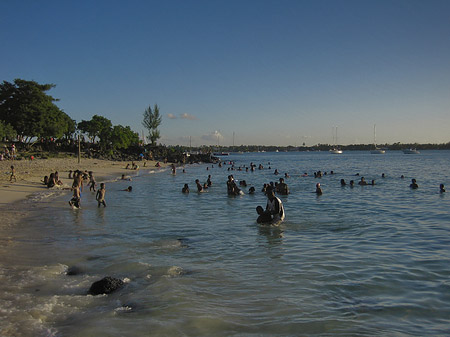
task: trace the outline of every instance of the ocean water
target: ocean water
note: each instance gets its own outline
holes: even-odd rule
[[[107,181],[106,208],[97,208],[93,192],[82,192],[82,209],[72,211],[67,204],[69,194],[48,200],[41,194],[39,203],[28,201],[2,211],[7,214],[0,229],[0,336],[449,336],[450,329],[450,192],[439,194],[439,183],[450,186],[450,151],[424,151],[418,155],[405,155],[400,152],[388,152],[384,155],[372,155],[366,152],[347,152],[341,155],[325,153],[267,153],[235,154],[221,159],[235,161],[235,167],[264,164],[265,169],[248,172],[204,164],[191,165],[173,175],[168,169],[152,173],[141,171],[130,181]],[[291,176],[286,180],[292,194],[280,197],[285,206],[286,220],[278,227],[257,225],[255,206],[266,204],[266,198],[260,191],[264,183],[278,180],[286,171]],[[87,295],[90,284],[106,276],[111,276],[125,280],[125,287],[116,293],[100,296]],[[229,174],[249,184],[243,196],[229,197],[226,192],[226,179]],[[362,175],[367,181],[376,180],[376,186],[340,187],[340,179],[359,181]],[[210,173],[214,185],[205,193],[196,193],[194,179],[205,182]],[[192,193],[186,195],[180,192],[185,182],[189,184]],[[412,178],[416,178],[420,189],[410,190],[409,185]],[[316,182],[322,183],[323,195],[314,194]],[[67,276],[67,269],[77,267],[79,275]],[[314,178],[313,171],[328,172],[321,178]],[[257,189],[253,196],[246,193],[251,185]],[[133,186],[133,193],[121,191],[129,185]],[[18,222],[10,217],[16,214],[21,215]],[[276,168],[281,174],[273,175]]]

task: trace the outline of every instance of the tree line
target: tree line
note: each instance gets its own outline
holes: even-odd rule
[[[39,141],[53,139],[75,139],[77,134],[86,135],[92,143],[97,142],[101,150],[116,150],[125,149],[131,146],[138,145],[140,141],[138,133],[132,131],[129,126],[115,125],[106,117],[95,115],[89,120],[83,120],[78,123],[54,103],[59,100],[46,93],[56,86],[52,84],[40,84],[34,81],[29,81],[21,79],[15,79],[12,83],[5,81],[0,85],[0,140],[5,139],[12,140],[16,138],[25,143],[30,144]],[[159,107],[155,104],[154,108],[148,107],[144,113],[143,125],[148,129],[151,141],[154,146],[160,137],[158,128],[161,123],[161,117],[159,113]]]

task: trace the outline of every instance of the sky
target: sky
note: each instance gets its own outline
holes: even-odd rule
[[[144,109],[158,104],[162,117],[160,143],[167,145],[260,145],[293,146],[323,144],[366,144],[374,142],[374,124],[377,143],[446,143],[450,141],[450,1],[446,0],[356,0],[272,0],[251,0],[83,1],[6,1],[0,1],[0,81],[11,81],[18,78],[57,85],[47,93],[60,100],[56,104],[76,121],[89,120],[96,114],[110,119],[114,125],[129,126],[140,135],[147,132],[142,125]]]

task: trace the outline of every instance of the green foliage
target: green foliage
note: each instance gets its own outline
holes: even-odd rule
[[[150,105],[144,112],[144,118],[142,123],[144,127],[146,127],[149,133],[149,137],[152,145],[156,145],[156,141],[160,138],[160,132],[158,128],[162,121],[162,117],[159,112],[159,108],[156,103],[152,111],[152,109]]]
[[[139,143],[139,137],[137,133],[132,131],[129,126],[124,127],[121,125],[115,125],[111,130],[109,136],[110,144],[113,149],[125,149],[131,146],[131,145],[135,145]]]
[[[0,140],[4,139],[5,138],[9,140],[10,140],[14,139],[17,135],[17,133],[14,129],[10,124],[7,124],[0,120]]]
[[[0,85],[0,119],[14,128],[20,136],[29,139],[36,137],[51,138],[49,137],[59,138],[73,130],[73,122],[67,114],[66,114],[53,103],[58,100],[44,93],[56,86],[52,84],[40,84],[34,81],[28,81],[20,79],[15,79],[13,83],[5,81]]]
[[[106,140],[110,131],[112,124],[110,120],[102,116],[94,115],[90,121],[82,120],[78,125],[78,129],[84,133],[88,135],[88,136],[93,144],[97,136],[101,140]]]

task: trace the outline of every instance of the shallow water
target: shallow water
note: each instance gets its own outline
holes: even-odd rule
[[[30,208],[28,215],[17,224],[3,224],[0,233],[2,262],[0,272],[0,331],[2,336],[234,336],[336,336],[437,336],[450,334],[450,195],[439,193],[439,183],[450,185],[450,151],[425,151],[418,155],[405,155],[397,151],[375,156],[364,152],[349,152],[339,155],[324,153],[265,153],[233,155],[222,159],[235,160],[236,166],[262,163],[266,169],[252,172],[226,170],[230,166],[192,165],[172,176],[169,170],[156,173],[141,172],[132,180],[107,183],[107,208],[97,208],[93,193],[83,192],[81,210],[71,210],[67,204],[69,195],[37,205],[29,202],[19,206]],[[279,227],[261,226],[255,223],[257,205],[265,206],[266,199],[260,191],[262,184],[280,178],[273,174],[275,168],[291,175],[287,181],[292,194],[282,198],[286,212],[286,221]],[[118,292],[105,296],[87,296],[87,291],[92,283],[108,275],[126,280],[126,286]],[[231,197],[226,196],[226,178],[229,174],[256,187],[256,194]],[[369,180],[376,179],[376,186],[340,187],[340,179],[359,181],[357,173]],[[196,194],[194,179],[205,182],[209,173],[214,184],[207,193]],[[311,173],[319,170],[335,173],[316,180]],[[75,276],[66,275],[68,267],[77,267],[83,272]],[[321,182],[324,194],[318,198],[314,192],[316,182]],[[192,190],[188,196],[181,193],[183,184],[188,182]],[[417,178],[419,190],[410,190],[410,178]],[[122,192],[129,185],[133,186],[133,193]],[[309,177],[301,177],[302,172],[308,172]]]

